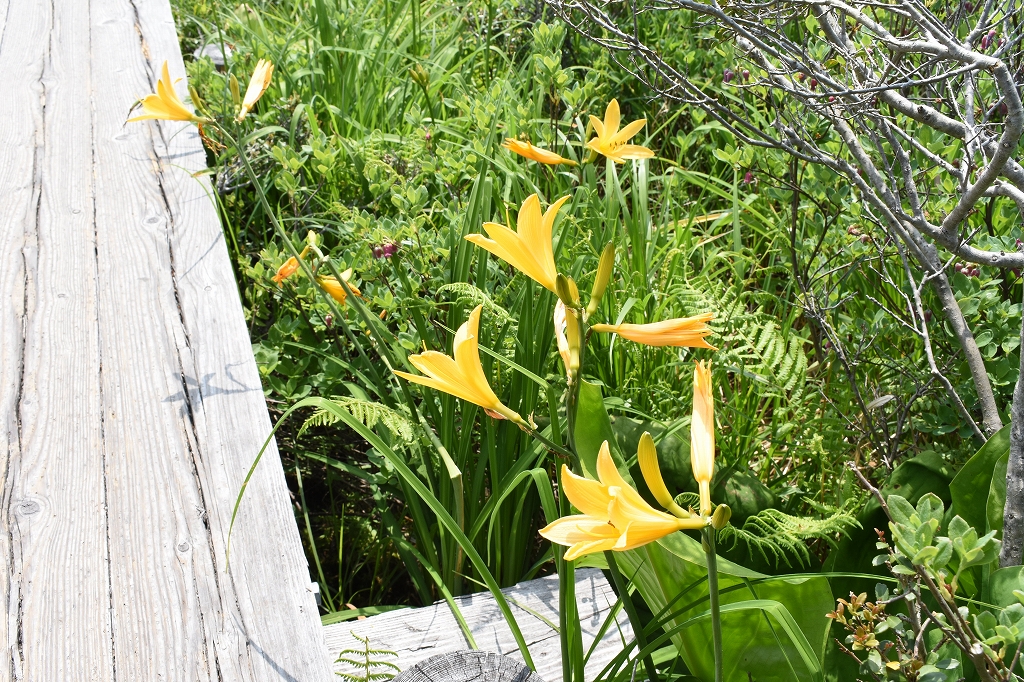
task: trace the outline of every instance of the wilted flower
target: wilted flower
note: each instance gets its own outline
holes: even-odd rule
[[[533,145],[530,142],[507,138],[501,146],[519,155],[531,160],[548,165],[554,165],[565,164],[575,166],[576,162],[565,158],[554,152],[537,147]]]
[[[693,347],[715,349],[704,339],[712,333],[706,323],[714,317],[713,313],[705,313],[687,318],[677,318],[649,324],[635,324],[623,323],[614,325],[598,324],[592,326],[592,331],[614,333],[626,339],[649,346],[664,346]]]
[[[341,283],[333,276],[327,276],[319,277],[317,281],[324,290],[336,301],[341,305],[345,305],[348,294],[346,290],[346,284],[353,294],[360,296],[360,291],[353,285],[349,283],[354,270],[350,268],[341,273],[342,280],[344,281],[345,285]]]

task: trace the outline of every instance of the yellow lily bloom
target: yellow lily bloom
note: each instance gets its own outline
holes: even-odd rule
[[[348,294],[345,287],[333,276],[323,276],[318,278],[318,282],[323,289],[342,306],[345,304]],[[342,279],[354,295],[361,296],[360,291],[353,285],[349,283],[354,269],[350,268],[341,273]]]
[[[240,122],[246,117],[249,112],[266,91],[270,84],[274,67],[272,63],[264,59],[260,59],[255,68],[250,80],[238,114],[236,120]]]
[[[576,166],[576,162],[565,158],[554,152],[533,146],[530,142],[507,138],[501,146],[519,155],[531,160],[548,165],[555,165],[564,164]]]
[[[687,318],[677,318],[649,324],[632,324],[626,323],[614,325],[602,324],[593,325],[592,329],[597,332],[615,333],[623,338],[646,345],[659,347],[664,346],[691,347],[714,349],[704,338],[713,333],[706,323],[714,317],[713,313],[705,313]]]
[[[553,223],[562,204],[571,197],[567,196],[557,199],[542,216],[538,196],[534,193],[523,202],[518,215],[516,231],[500,224],[488,222],[483,225],[491,239],[479,234],[466,235],[467,240],[485,249],[508,263],[554,293],[557,274],[553,253],[552,240]]]
[[[700,515],[705,516],[711,513],[710,484],[714,474],[715,446],[714,421],[714,407],[712,391],[711,363],[698,362],[695,366],[694,379],[693,411],[691,425],[691,464],[694,477],[699,486],[700,504]]]
[[[175,91],[174,84],[170,77],[167,60],[162,67],[162,74],[157,83],[156,92],[148,95],[142,99],[141,104],[145,113],[130,119],[126,122],[133,122],[152,119],[186,121],[197,123],[207,122],[205,118],[198,116],[186,107]]]
[[[646,147],[626,143],[642,129],[646,123],[646,119],[640,119],[632,122],[620,131],[620,114],[619,105],[616,99],[612,99],[606,108],[604,121],[591,114],[590,121],[597,136],[589,141],[586,146],[595,151],[620,164],[629,159],[644,159],[654,157],[654,152]]]
[[[292,256],[281,266],[278,269],[272,279],[280,287],[284,280],[290,277],[298,271],[299,267],[299,260]],[[306,257],[310,247],[307,245],[300,254],[300,259]]]
[[[566,495],[572,504],[583,513],[558,519],[541,530],[540,534],[551,542],[570,547],[563,557],[567,560],[572,560],[584,555],[610,550],[623,551],[635,548],[657,540],[677,530],[703,528],[707,521],[698,517],[678,518],[654,509],[621,477],[611,457],[607,440],[602,444],[597,460],[598,482],[575,475],[563,464],[562,483]]]
[[[427,351],[409,357],[410,363],[427,376],[416,375],[396,370],[395,374],[409,381],[431,387],[482,407],[491,417],[508,419],[518,424],[525,423],[520,415],[503,404],[491,389],[480,362],[477,338],[482,305],[478,305],[471,313],[468,320],[460,326],[454,338],[453,349],[454,358],[437,351]]]

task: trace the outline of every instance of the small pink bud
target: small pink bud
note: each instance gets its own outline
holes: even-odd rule
[[[333,315],[329,313],[325,316],[324,320],[325,324],[328,329],[332,328],[333,324]]]

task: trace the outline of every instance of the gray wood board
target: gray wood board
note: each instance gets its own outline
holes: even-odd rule
[[[247,491],[232,540],[231,571],[225,571],[227,527],[240,483],[271,428],[227,251],[207,179],[193,177],[206,163],[195,128],[179,123],[122,123],[133,101],[152,90],[165,58],[174,77],[185,75],[168,0],[61,0],[17,3],[0,0],[0,65],[14,82],[0,103],[0,193],[5,203],[0,220],[0,417],[4,477],[0,584],[8,607],[2,628],[7,654],[0,680],[326,680],[331,678],[308,572],[276,448],[271,446]]]
[[[363,645],[353,635],[369,638],[369,647],[394,652],[397,657],[383,656],[379,659],[392,662],[404,670],[434,655],[470,648],[468,643],[448,605],[443,601],[428,607],[397,610],[359,620],[346,621],[325,626],[327,646],[333,662],[344,649],[360,649]],[[503,589],[523,634],[539,675],[548,682],[557,682],[562,679],[560,640],[554,627],[558,622],[558,576],[549,576]],[[504,654],[523,661],[512,634],[493,597],[487,591],[455,599],[481,650]],[[595,569],[579,569],[576,573],[576,593],[585,650],[589,650],[618,598],[600,571]],[[633,636],[624,612],[620,609],[593,651],[585,670],[587,679],[593,679]],[[350,665],[335,663],[335,672],[352,672]]]

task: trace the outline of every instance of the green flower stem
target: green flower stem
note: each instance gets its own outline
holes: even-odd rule
[[[647,642],[643,627],[628,591],[628,585],[621,574],[617,566],[613,551],[604,552],[615,587],[622,601],[640,651],[646,648]],[[656,669],[652,658],[649,653],[643,660],[649,682],[658,682]]]
[[[717,566],[717,558],[715,544],[715,538],[717,531],[711,527],[707,527],[702,530],[703,545],[706,553],[709,596],[712,626],[715,668],[715,682],[723,682],[723,666],[722,637]]]

